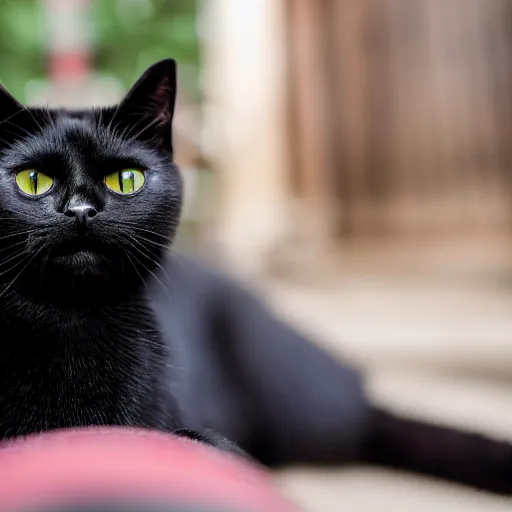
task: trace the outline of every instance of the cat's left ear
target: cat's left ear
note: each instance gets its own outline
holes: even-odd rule
[[[41,124],[37,122],[33,114],[13,97],[4,87],[0,85],[0,147],[5,147],[10,145],[14,140],[23,138],[28,134],[32,133],[41,128]]]
[[[176,62],[170,58],[158,62],[147,69],[127,94],[116,111],[115,118],[120,120],[121,124],[129,124],[129,136],[135,136],[151,145],[172,155],[172,126],[176,97]]]

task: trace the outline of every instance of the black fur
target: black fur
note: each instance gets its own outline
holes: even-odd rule
[[[361,376],[356,370],[335,360],[272,316],[258,299],[230,280],[182,256],[169,257],[167,249],[178,227],[181,204],[181,180],[172,160],[171,122],[174,109],[176,83],[174,61],[165,60],[151,67],[116,108],[75,112],[24,108],[5,91],[0,92],[0,439],[58,428],[94,425],[128,425],[171,431],[241,454],[235,443],[265,464],[371,462],[421,472],[504,493],[512,493],[512,461],[510,445],[398,418],[374,408],[366,397]],[[133,196],[119,196],[105,188],[104,176],[126,167],[145,169],[145,186]],[[33,167],[54,178],[54,187],[41,196],[29,197],[16,188],[16,172]],[[86,204],[98,212],[83,232],[68,211]]]
[[[2,111],[8,113],[0,127],[3,143],[0,165],[0,284],[0,330],[3,340],[0,355],[0,438],[65,427],[111,424],[172,430],[181,425],[178,406],[167,384],[167,375],[172,367],[165,340],[158,330],[155,316],[148,304],[144,283],[165,253],[177,227],[181,204],[181,183],[177,168],[171,162],[170,124],[175,100],[175,66],[173,61],[163,61],[148,71],[131,90],[119,107],[97,111],[72,112],[25,109],[3,90],[1,100]],[[146,169],[145,186],[133,196],[123,196],[109,191],[104,183],[105,175],[124,168]],[[20,191],[15,182],[15,174],[26,168],[35,168],[54,179],[53,189],[40,196],[28,196]],[[66,214],[72,207],[90,204],[98,213],[84,233],[77,229],[76,219]]]

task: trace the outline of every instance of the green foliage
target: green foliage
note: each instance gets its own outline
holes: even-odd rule
[[[44,77],[45,70],[44,51],[45,32],[43,11],[40,4],[37,0],[1,0],[0,33],[0,82],[6,86],[18,99],[24,101],[25,85],[31,79]]]
[[[196,0],[91,0],[90,26],[95,58],[95,67],[98,72],[114,76],[120,80],[125,87],[131,85],[144,69],[157,60],[173,56],[180,65],[180,77],[187,90],[194,95],[198,95],[199,49],[196,34]],[[45,75],[45,32],[44,13],[41,2],[37,0],[0,0],[1,11],[0,22],[0,80],[19,100],[24,100],[26,83],[34,79],[42,79]]]
[[[190,92],[198,94],[199,49],[196,33],[196,2],[192,0],[93,0],[92,17],[97,60],[96,64],[99,71],[115,75],[127,87],[151,64],[163,58],[172,57],[176,59],[186,73],[181,73],[181,77]]]

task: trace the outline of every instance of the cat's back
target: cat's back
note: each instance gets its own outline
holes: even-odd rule
[[[186,257],[174,256],[166,262],[151,287],[151,298],[158,322],[165,333],[170,355],[168,379],[188,428],[213,427],[266,461],[269,456],[266,447],[273,443],[289,447],[294,454],[296,445],[315,451],[331,434],[339,439],[345,457],[350,457],[366,427],[369,408],[364,393],[361,375],[353,367],[335,359],[283,323],[266,308],[265,303],[239,283],[225,275]],[[312,445],[308,432],[317,436]],[[346,426],[342,434],[338,431],[340,423]],[[292,432],[290,424],[300,425]],[[331,448],[327,445],[322,445],[328,454]]]
[[[247,399],[247,395],[241,387],[237,371],[232,337],[226,331],[229,327],[226,323],[224,297],[238,288],[236,284],[223,275],[193,258],[174,253],[164,260],[148,287],[150,303],[160,330],[168,348],[168,382],[181,410],[182,417],[189,428],[214,427],[233,439],[240,439],[249,427],[251,406]]]

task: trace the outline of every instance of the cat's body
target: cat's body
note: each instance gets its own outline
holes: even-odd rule
[[[504,493],[512,493],[512,448],[509,444],[397,418],[372,406],[363,389],[361,374],[334,359],[272,316],[260,301],[231,280],[188,259],[168,254],[178,224],[181,204],[181,183],[177,169],[172,163],[171,125],[175,92],[175,63],[163,60],[148,70],[117,108],[76,112],[26,109],[0,89],[0,439],[58,428],[109,424],[152,428],[187,435],[236,452],[239,448],[209,429],[219,432],[268,465],[298,462],[335,463],[360,460],[426,473]]]
[[[147,144],[158,128],[145,138],[144,129],[150,121],[146,119],[146,103],[138,101],[146,86],[161,97],[164,115],[172,116],[175,90],[173,65],[167,64],[168,73],[155,86],[150,77],[128,97],[124,109],[76,112],[25,109],[8,97],[4,97],[0,128],[4,145],[0,158],[0,331],[2,338],[0,357],[0,438],[53,428],[92,424],[119,424],[173,430],[179,423],[171,393],[166,390],[166,342],[158,331],[145,291],[144,282],[175,232],[181,206],[181,182],[177,168],[170,163],[168,150],[154,151]],[[126,196],[105,186],[105,176],[122,168],[147,170],[143,190]],[[159,135],[168,134],[170,117],[164,119]],[[29,174],[35,170],[38,182],[32,183]],[[49,178],[51,182],[50,191],[42,188]],[[147,224],[153,228],[146,233]]]
[[[335,462],[357,458],[366,435],[369,410],[362,388],[361,376],[353,369],[341,365],[272,317],[261,302],[234,282],[187,257],[165,255],[152,276],[128,297],[118,297],[86,308],[80,299],[77,307],[72,306],[72,294],[44,308],[12,290],[4,299],[8,306],[0,314],[0,331],[6,342],[0,358],[0,419],[0,438],[65,427],[111,424],[147,427],[170,431],[180,427],[202,431],[214,428],[269,463],[315,460]]]
[[[180,406],[181,416],[187,427],[200,430],[212,426],[267,464],[298,462],[334,462],[354,460],[359,456],[368,433],[370,406],[364,394],[361,375],[352,368],[334,360],[296,332],[274,318],[261,300],[227,277],[188,258],[174,254],[164,262],[156,279],[151,280],[149,291],[161,330],[168,340],[173,362],[170,384]]]

